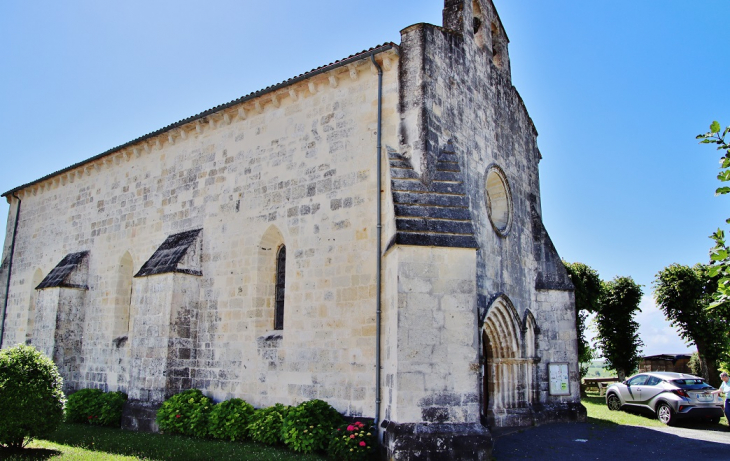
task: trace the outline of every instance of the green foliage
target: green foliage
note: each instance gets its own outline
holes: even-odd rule
[[[332,407],[327,403],[321,400],[316,399],[304,402],[297,406],[290,409],[284,419],[282,425],[282,439],[287,446],[296,452],[310,453],[314,451],[326,449],[329,443],[332,430],[338,425],[342,423],[342,416]]]
[[[696,376],[702,376],[702,366],[700,362],[700,358],[698,352],[694,352],[691,356],[688,365],[691,373]]]
[[[98,389],[82,389],[68,396],[65,408],[65,421],[71,423],[88,423],[91,418],[88,417],[94,414],[96,405],[97,397],[103,392]]]
[[[678,329],[680,335],[685,341],[695,344],[699,353],[698,361],[701,368],[701,374],[714,386],[719,386],[720,382],[718,367],[722,362],[730,360],[730,339],[728,335],[730,324],[728,317],[722,314],[725,308],[709,309],[716,287],[716,281],[711,276],[707,266],[698,264],[691,268],[683,265],[672,264],[658,273],[653,284],[656,303],[672,326]]]
[[[82,389],[68,396],[65,412],[67,422],[78,423],[116,427],[120,426],[123,406],[127,399],[127,395],[121,392],[113,392],[105,393],[98,389]]]
[[[710,305],[711,309],[721,306],[725,306],[725,315],[729,314],[727,307],[730,303],[730,250],[727,246],[723,229],[718,228],[710,237],[716,243],[710,251],[711,264],[710,275],[717,278],[717,285],[714,295],[714,301]],[[727,134],[730,133],[730,126],[726,127],[720,134],[721,126],[717,121],[713,121],[708,132],[695,137],[701,140],[700,143],[717,145],[717,150],[725,150],[724,154],[720,158],[720,172],[716,177],[722,183],[730,181],[730,144],[726,139]],[[730,187],[722,186],[716,189],[716,195],[730,194]],[[730,218],[725,221],[730,224]]]
[[[22,448],[34,438],[43,436],[55,430],[62,421],[65,397],[62,391],[62,379],[55,364],[47,357],[33,347],[19,344],[11,348],[0,351],[0,445],[12,448]]]
[[[208,417],[208,433],[213,438],[231,440],[229,441],[241,440],[247,437],[248,431],[247,427],[254,413],[254,407],[241,399],[235,398],[220,403],[214,406]]]
[[[282,424],[291,407],[285,406],[278,403],[271,407],[256,410],[251,418],[251,422],[248,427],[249,436],[252,440],[270,445],[273,445],[282,442]]]
[[[643,293],[640,285],[636,284],[631,277],[617,277],[610,281],[603,283],[601,306],[597,314],[596,321],[598,328],[598,343],[600,347],[608,368],[616,370],[621,380],[626,375],[633,373],[638,367],[640,359],[641,348],[643,344],[638,334],[639,325],[634,319],[635,314],[640,311],[639,305]]]
[[[208,434],[208,417],[214,405],[210,399],[204,396],[200,390],[196,389],[191,389],[175,395],[171,397],[163,403],[157,413],[157,422],[161,431],[191,436],[204,437]]]
[[[328,455],[333,458],[338,460],[353,461],[366,460],[372,455],[375,444],[375,438],[374,433],[371,428],[366,427],[364,423],[357,421],[351,424],[345,423],[334,430],[327,451]]]
[[[594,359],[596,355],[595,351],[588,342],[585,337],[586,319],[589,313],[594,313],[599,311],[602,286],[600,278],[597,272],[589,266],[579,262],[573,263],[562,261],[575,288],[575,298],[576,326],[578,341],[578,359],[580,366],[580,374],[581,378],[586,376],[589,367],[589,363]]]

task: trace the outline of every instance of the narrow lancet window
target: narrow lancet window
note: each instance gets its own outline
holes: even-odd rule
[[[284,318],[285,281],[286,263],[286,249],[283,244],[279,249],[277,255],[275,294],[275,307],[274,330],[283,330]]]

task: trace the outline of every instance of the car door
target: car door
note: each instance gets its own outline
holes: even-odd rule
[[[633,377],[626,381],[626,385],[624,389],[623,395],[624,399],[623,399],[626,404],[635,405],[640,404],[641,398],[641,391],[643,386],[648,379],[648,375],[640,374]]]
[[[653,400],[656,396],[665,391],[664,387],[659,385],[662,383],[662,379],[656,376],[648,376],[646,382],[642,385],[638,386],[639,401],[636,403],[641,403],[642,405],[646,405]]]

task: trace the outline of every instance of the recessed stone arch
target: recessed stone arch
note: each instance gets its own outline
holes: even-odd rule
[[[522,328],[523,346],[522,351],[524,359],[524,400],[529,404],[538,399],[538,388],[534,385],[537,381],[537,369],[536,365],[539,360],[537,356],[537,338],[539,331],[535,318],[530,310],[526,308],[522,323]]]
[[[482,49],[485,47],[486,43],[487,32],[488,26],[478,0],[472,0],[472,29],[475,42],[478,48]]]
[[[500,28],[496,22],[492,22],[490,29],[491,33],[492,51],[492,58],[493,62],[496,67],[501,69],[504,65],[504,56],[506,53],[505,37],[503,35]]]
[[[130,252],[126,251],[119,260],[117,271],[117,278],[114,297],[113,326],[112,336],[117,343],[124,337],[128,336],[130,328],[131,316],[132,284],[134,273],[133,258]]]
[[[32,280],[26,327],[25,343],[29,345],[32,344],[34,333],[36,314],[37,288],[44,278],[43,273],[39,267],[34,273]]]
[[[264,233],[258,245],[257,252],[257,280],[253,303],[256,326],[259,332],[275,330],[276,298],[278,257],[285,244],[284,237],[276,225],[270,225]]]
[[[534,358],[536,347],[536,334],[538,330],[533,315],[527,310],[522,320],[508,296],[499,295],[488,308],[482,329],[483,379],[483,414],[490,426],[497,427],[524,424],[524,414],[529,412],[529,405],[533,400],[535,376]]]

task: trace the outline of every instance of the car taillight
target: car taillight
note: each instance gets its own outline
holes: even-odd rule
[[[689,398],[689,396],[687,392],[685,390],[681,389],[675,389],[671,391],[680,397]]]

